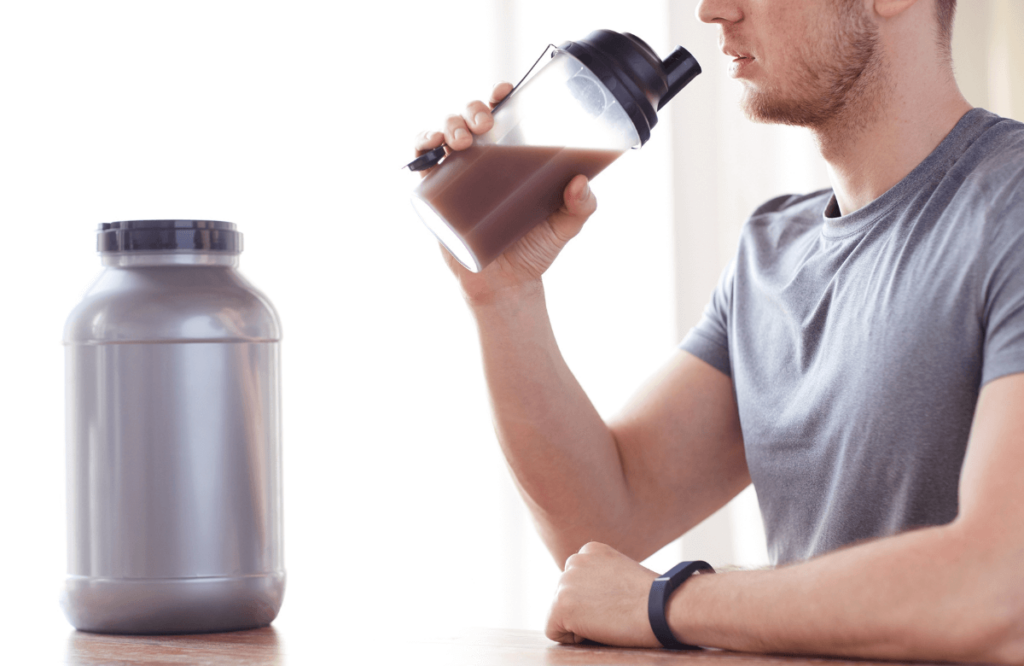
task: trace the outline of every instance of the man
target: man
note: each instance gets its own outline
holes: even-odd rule
[[[1024,242],[1024,126],[969,106],[956,87],[949,53],[954,0],[702,0],[697,17],[721,30],[721,45],[744,89],[743,106],[752,119],[809,127],[828,165],[833,190],[772,200],[755,212],[701,322],[683,341],[680,351],[614,420],[603,422],[560,357],[546,314],[541,275],[597,206],[583,176],[566,186],[564,207],[480,274],[471,274],[448,257],[478,324],[498,440],[547,546],[564,570],[546,631],[554,641],[659,647],[648,618],[648,595],[656,575],[637,563],[723,506],[752,480],[759,495],[775,570],[693,575],[668,600],[665,613],[673,637],[684,643],[743,651],[1021,663],[1024,659]],[[416,146],[464,149],[492,123],[487,105],[476,102]],[[496,88],[491,105],[508,93],[508,85]]]

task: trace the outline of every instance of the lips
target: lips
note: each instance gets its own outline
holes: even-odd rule
[[[725,55],[732,57],[734,61],[741,60],[753,60],[755,59],[751,54],[729,48],[723,48],[722,50]]]
[[[747,78],[749,68],[756,59],[755,57],[748,53],[733,49],[723,48],[723,54],[733,57],[729,67],[729,75],[733,78]]]

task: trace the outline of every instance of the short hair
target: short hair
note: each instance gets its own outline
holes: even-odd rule
[[[957,0],[936,0],[936,12],[939,31],[939,38],[940,42],[947,50],[951,48],[953,26],[957,4]]]

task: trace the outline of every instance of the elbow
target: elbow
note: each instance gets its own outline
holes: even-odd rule
[[[1020,564],[1024,559],[1024,545],[1016,536],[981,528],[988,527],[965,521],[957,521],[942,530],[950,540],[943,542],[945,554],[945,567],[943,591],[932,608],[933,614],[921,607],[920,619],[929,626],[934,646],[940,649],[933,655],[945,660],[1024,665],[1024,568]]]
[[[987,643],[980,656],[986,661],[1005,664],[1024,664],[1024,611],[1019,607],[1023,605],[1019,600],[1016,609],[1007,611],[1003,617],[993,618],[985,643]],[[1024,599],[1024,589],[1016,589],[1016,595],[1018,599]]]
[[[974,565],[980,574],[969,576],[973,594],[964,590],[963,599],[969,603],[959,604],[955,612],[956,617],[950,617],[952,627],[951,635],[959,636],[965,660],[1018,665],[1024,664],[1024,570],[1020,567],[1018,558],[1007,558],[1004,553],[996,557],[981,557],[976,559]]]
[[[958,657],[957,660],[998,664],[1012,664],[1019,665],[1024,664],[1024,633],[1018,620],[1015,627],[988,627],[987,631],[979,632],[973,640],[966,641],[961,652],[964,657]]]
[[[588,522],[578,520],[571,523],[557,523],[550,519],[542,519],[536,510],[532,514],[537,532],[559,569],[564,571],[566,561],[586,544],[590,542],[598,542],[610,545],[628,555],[633,556],[633,543],[629,539],[629,532],[619,528],[618,525],[631,523],[626,514],[611,516],[605,515]]]
[[[586,532],[574,533],[567,532],[555,533],[539,530],[543,542],[560,570],[564,571],[567,560],[572,556],[578,553],[587,543],[598,543],[608,545],[623,553],[623,546],[620,539],[616,540],[613,535],[601,530],[587,530]],[[625,551],[624,554],[632,557],[631,552]]]
[[[578,550],[573,550],[570,548],[559,548],[557,549],[549,546],[549,550],[559,570],[564,572],[566,563],[570,557],[578,552]]]
[[[938,623],[933,629],[941,628],[928,643],[933,646],[928,657],[960,662],[977,662],[999,664],[1024,664],[1024,617],[1018,610],[1012,610],[989,599],[975,598],[972,602],[964,598],[949,609],[953,612],[945,615],[946,621]]]
[[[567,559],[577,553],[586,540],[581,540],[567,531],[554,529],[549,525],[545,525],[535,522],[538,533],[560,571],[564,571]]]

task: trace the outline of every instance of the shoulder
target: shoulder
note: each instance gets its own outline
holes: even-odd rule
[[[964,119],[973,125],[970,141],[965,141],[947,173],[937,187],[932,197],[943,207],[942,215],[936,218],[937,238],[942,242],[950,256],[954,255],[978,277],[982,291],[981,301],[986,302],[993,298],[1016,297],[1024,284],[1018,280],[1019,268],[1024,262],[1024,123],[998,116],[982,109],[973,109]]]
[[[969,149],[965,152],[965,156],[969,156],[973,153],[978,153],[984,156],[980,161],[1000,162],[1006,160],[1020,159],[1024,154],[1024,123],[1009,118],[1005,118],[980,108],[974,108],[965,116],[964,123],[968,125],[967,132],[971,137]]]
[[[972,113],[971,121],[978,124],[976,137],[957,160],[949,174],[964,187],[962,193],[984,210],[991,212],[1004,212],[1012,210],[1024,215],[1024,124],[1011,119],[1001,117],[981,109],[975,109]]]

